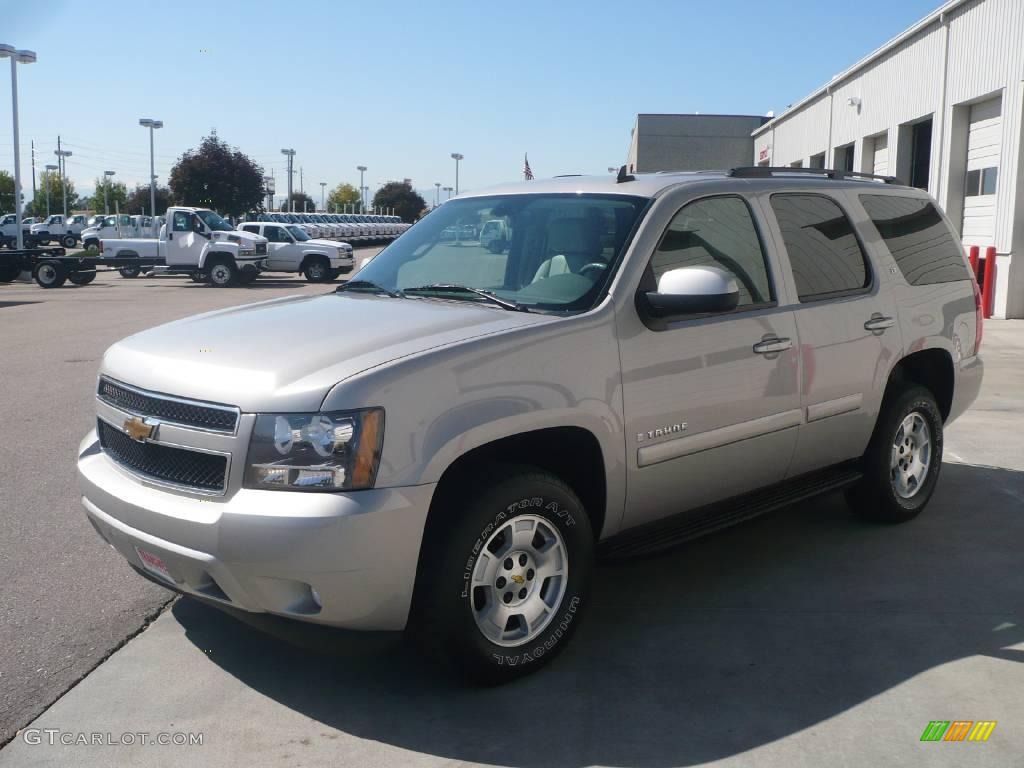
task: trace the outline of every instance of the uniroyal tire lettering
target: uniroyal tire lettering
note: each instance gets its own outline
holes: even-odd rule
[[[499,666],[515,666],[538,660],[548,651],[552,650],[559,640],[564,636],[576,613],[580,600],[580,596],[574,596],[570,601],[564,617],[559,624],[544,643],[520,654],[512,656],[506,654],[492,653],[492,657]]]

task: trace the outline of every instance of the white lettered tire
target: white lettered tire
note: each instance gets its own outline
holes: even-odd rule
[[[428,650],[446,666],[481,684],[497,684],[509,681],[542,668],[564,648],[579,623],[589,590],[594,556],[594,537],[588,516],[574,491],[555,475],[533,467],[511,466],[481,473],[471,487],[446,492],[424,538],[410,629],[418,635]]]

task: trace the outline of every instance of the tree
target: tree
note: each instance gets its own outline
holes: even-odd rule
[[[14,178],[9,172],[0,170],[0,212],[8,213],[15,211],[14,186]]]
[[[48,215],[47,206],[47,190],[49,190],[49,213],[63,213],[63,199],[60,176],[56,173],[44,172],[40,175],[36,198],[24,206],[25,216],[31,215],[38,217]],[[80,201],[75,191],[73,182],[69,179],[64,179],[67,199],[67,209],[69,213],[76,209]],[[0,204],[0,208],[6,207]],[[25,191],[23,186],[23,196]]]
[[[171,170],[169,184],[175,203],[213,208],[223,214],[239,216],[245,213],[263,211],[263,201],[265,194],[262,168],[236,148],[230,147],[213,132],[203,139],[198,150],[187,150]]]
[[[416,221],[422,211],[427,207],[423,198],[413,190],[411,184],[404,182],[392,181],[381,187],[376,193],[373,199],[373,208],[393,208],[396,214],[406,223],[412,223]]]
[[[152,216],[151,205],[150,187],[145,185],[137,185],[134,190],[124,201],[120,208],[120,213],[140,214],[144,211]],[[156,191],[156,215],[164,215],[167,209],[172,203],[172,194],[170,188],[157,186]],[[111,202],[111,211],[115,208]]]
[[[316,210],[316,202],[308,195],[302,192],[297,191],[293,191],[291,198],[294,201],[294,212],[312,212]],[[287,199],[282,203],[281,211],[289,211],[293,210],[288,204]]]
[[[360,192],[353,185],[346,183],[341,183],[330,192],[327,199],[327,206],[329,211],[334,212],[345,212],[347,206],[353,206],[352,210],[357,210],[361,202]]]
[[[89,208],[98,213],[107,213],[105,207],[104,184],[108,185],[107,190],[106,201],[109,207],[109,212],[112,213],[118,210],[124,211],[128,195],[126,185],[122,182],[113,182],[107,177],[95,178],[95,191],[89,202]]]

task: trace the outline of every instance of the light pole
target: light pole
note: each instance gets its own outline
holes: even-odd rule
[[[451,153],[451,158],[455,160],[456,171],[455,176],[455,194],[458,195],[459,193],[459,165],[460,161],[464,159],[464,155],[457,153]]]
[[[62,188],[63,212],[65,218],[67,217],[66,178],[66,158],[72,156],[73,152],[66,150],[55,150],[54,153],[58,158],[59,176]]]
[[[143,127],[149,128],[151,177],[150,187],[151,195],[151,216],[155,217],[155,200],[156,182],[154,158],[154,130],[164,127],[162,121],[148,118],[139,119],[139,125]]]
[[[453,189],[453,188],[449,186],[447,187],[443,187],[442,189],[448,193],[448,198],[450,201]]]
[[[615,167],[608,167],[608,169],[607,169],[609,173],[617,173],[618,169]]]
[[[366,202],[365,197],[364,175],[368,167],[360,165],[356,168],[360,173],[361,208],[360,213],[365,213]]]
[[[441,184],[440,182],[435,182],[435,202],[434,207],[436,208],[439,204],[439,195]]]
[[[50,190],[49,181],[53,171],[58,170],[58,166],[53,164],[48,164],[44,166],[47,172],[47,176],[45,184],[47,211],[47,216],[49,216],[51,212],[50,205]]]
[[[295,151],[293,148],[283,149],[281,151],[287,158],[287,175],[288,173],[286,207],[289,212],[294,212],[294,200],[292,199],[293,187],[293,162]]]
[[[325,198],[325,192],[326,182],[320,182],[320,187],[321,185],[322,191],[321,210],[326,213]]]
[[[107,170],[108,171],[104,171],[104,215],[109,215],[108,191],[110,184],[110,177],[114,176],[116,172]]]
[[[21,225],[22,213],[20,169],[19,127],[17,89],[17,63],[34,63],[37,59],[35,52],[27,50],[17,50],[12,46],[0,43],[0,58],[11,58],[11,64],[13,135],[14,165],[14,188],[16,220],[16,243],[19,250],[23,248],[23,234]]]

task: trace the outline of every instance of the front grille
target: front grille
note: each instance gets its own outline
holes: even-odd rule
[[[256,255],[267,255],[267,243],[258,242],[255,246],[255,251]]]
[[[154,417],[162,421],[178,425],[219,432],[234,433],[238,419],[238,410],[227,406],[200,403],[142,391],[119,384],[107,378],[100,378],[97,394],[100,400],[112,406],[137,415]]]
[[[227,456],[210,454],[154,443],[140,443],[101,419],[97,422],[97,431],[102,449],[116,462],[143,476],[159,481],[205,491],[224,492],[227,465]]]

